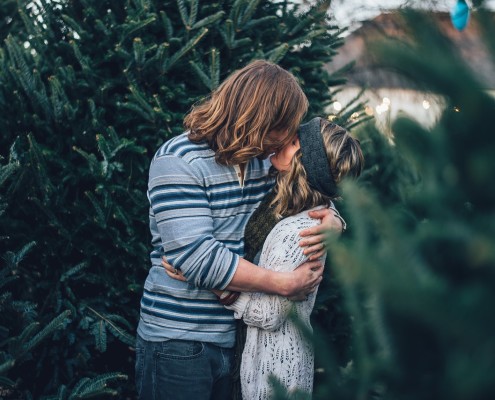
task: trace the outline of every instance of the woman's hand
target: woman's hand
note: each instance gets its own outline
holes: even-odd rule
[[[166,258],[162,256],[162,263],[161,261],[162,267],[163,265],[168,276],[174,279],[181,281],[186,281],[186,279],[181,271],[175,268],[167,262]]]
[[[340,216],[333,208],[324,208],[323,209],[315,210],[309,212],[309,216],[312,218],[321,220],[321,224],[305,229],[300,232],[300,236],[304,238],[299,243],[300,246],[304,248],[303,253],[306,255],[310,255],[308,260],[315,260],[321,258],[325,252],[325,246],[324,242],[328,232],[332,231],[336,233],[342,233],[345,226]]]

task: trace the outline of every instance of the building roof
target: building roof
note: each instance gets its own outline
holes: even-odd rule
[[[355,61],[355,67],[345,75],[348,80],[348,85],[363,86],[371,88],[413,88],[414,84],[395,73],[380,68],[373,59],[369,44],[381,39],[407,40],[406,25],[400,12],[396,11],[381,14],[372,20],[364,21],[360,27],[345,38],[345,42],[327,68],[331,72],[337,71],[350,62]],[[429,14],[437,24],[441,32],[451,41],[461,57],[468,62],[466,63],[475,73],[484,87],[488,89],[495,89],[495,64],[494,57],[490,55],[481,38],[480,26],[473,13],[467,26],[463,31],[458,31],[453,26],[448,12],[430,12]],[[495,13],[491,12],[489,16],[495,21]]]

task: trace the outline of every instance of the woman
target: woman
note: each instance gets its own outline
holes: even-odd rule
[[[298,244],[300,231],[315,225],[318,221],[308,217],[308,211],[320,207],[329,207],[338,195],[337,184],[345,177],[359,177],[364,161],[359,144],[345,129],[321,118],[316,118],[300,127],[299,136],[271,157],[272,164],[278,173],[275,187],[252,216],[246,228],[245,237],[246,257],[253,256],[264,242],[259,262],[260,266],[273,271],[292,271],[308,259]],[[235,302],[226,307],[235,311],[235,317],[244,321],[248,326],[245,346],[242,356],[240,376],[243,399],[269,399],[272,394],[271,376],[277,379],[292,397],[312,393],[314,360],[312,346],[304,337],[299,324],[311,330],[310,317],[315,301],[316,291],[308,296],[306,300],[294,302],[284,297],[259,293],[242,293]],[[288,317],[292,309],[297,322]],[[224,293],[220,296],[225,298],[228,294]]]

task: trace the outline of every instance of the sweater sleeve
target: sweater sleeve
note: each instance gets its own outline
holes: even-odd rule
[[[293,217],[279,222],[266,239],[260,259],[260,266],[275,271],[292,271],[308,259],[303,253],[303,249],[299,245],[299,231],[319,222],[308,217]],[[259,293],[242,293],[236,302],[226,308],[234,310],[235,319],[242,318],[247,325],[270,331],[278,329],[286,320],[295,303],[282,296]]]
[[[156,229],[159,233],[163,252],[169,263],[182,271],[188,282],[198,287],[224,289],[230,282],[235,272],[239,262],[239,256],[231,251],[213,236],[213,220],[204,182],[201,173],[181,158],[174,155],[164,155],[153,160],[150,169],[148,192],[150,204],[150,211],[154,216],[156,223]]]

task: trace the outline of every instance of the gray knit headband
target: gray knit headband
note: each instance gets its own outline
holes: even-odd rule
[[[329,162],[325,149],[320,126],[322,118],[318,117],[306,123],[301,125],[298,132],[302,156],[301,160],[306,172],[308,181],[311,187],[323,194],[333,198],[337,193],[337,187],[334,179],[331,174]]]

